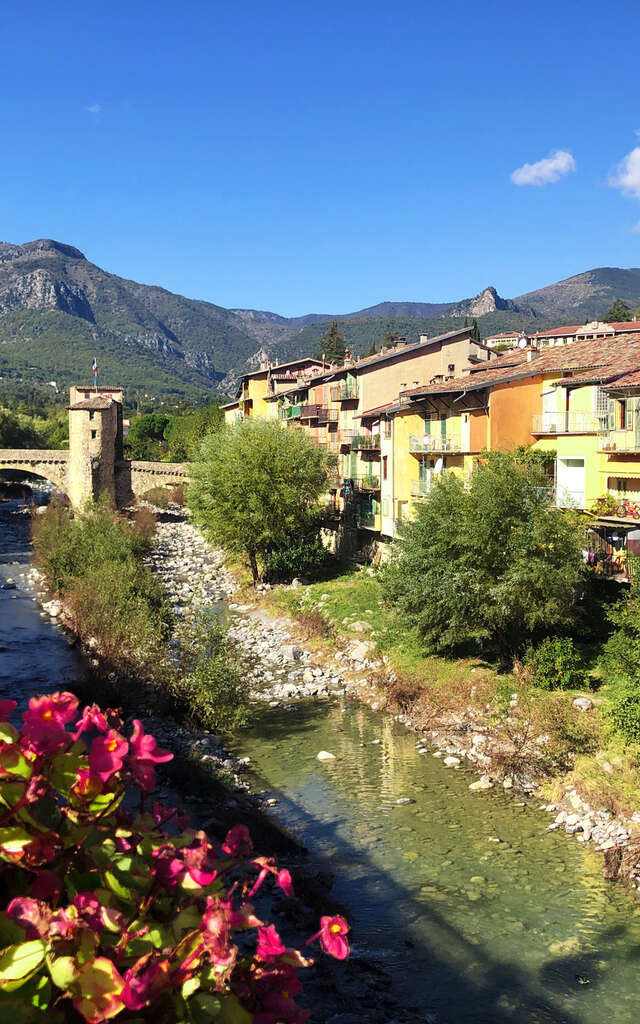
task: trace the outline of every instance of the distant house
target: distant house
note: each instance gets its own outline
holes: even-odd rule
[[[528,342],[528,337],[524,332],[515,330],[513,331],[498,333],[487,337],[484,342],[489,349],[498,346],[506,348],[507,347],[514,349],[519,347],[524,348]]]

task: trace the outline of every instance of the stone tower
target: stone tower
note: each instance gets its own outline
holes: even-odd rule
[[[116,463],[122,459],[123,433],[122,389],[99,387],[70,387],[69,429],[68,496],[73,507],[81,507],[85,502],[107,494],[115,504]]]

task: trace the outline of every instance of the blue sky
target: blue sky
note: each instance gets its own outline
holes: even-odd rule
[[[35,1],[6,5],[3,14],[2,158],[0,162],[0,239],[15,242],[50,236],[77,246],[95,263],[114,273],[226,306],[268,309],[288,315],[350,311],[384,300],[441,301],[468,297],[492,282],[508,298],[596,266],[640,266],[640,67],[636,57],[640,24],[637,2],[565,0],[524,5],[511,2],[334,0],[298,2],[203,0],[53,4]],[[512,181],[513,172],[550,157],[553,164],[523,171]]]

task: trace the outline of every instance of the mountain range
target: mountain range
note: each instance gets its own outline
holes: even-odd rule
[[[144,405],[197,401],[229,393],[240,374],[258,365],[262,357],[280,361],[317,352],[330,319],[337,318],[348,345],[359,354],[392,330],[412,341],[420,334],[435,335],[462,325],[465,318],[477,317],[483,338],[501,329],[541,329],[561,323],[579,323],[602,316],[617,296],[634,309],[640,305],[640,269],[598,268],[511,299],[503,299],[491,285],[472,298],[453,302],[386,302],[345,314],[327,313],[288,318],[272,312],[249,309],[228,309],[210,302],[186,298],[156,286],[143,285],[107,272],[90,262],[78,248],[49,239],[41,239],[20,245],[0,243],[0,393],[24,393],[30,388],[55,384],[60,391],[72,382],[89,381],[92,359],[97,358],[102,381],[123,384],[130,398]]]

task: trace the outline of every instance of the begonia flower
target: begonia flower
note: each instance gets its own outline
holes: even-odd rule
[[[93,740],[89,753],[89,764],[91,773],[99,778],[104,782],[121,769],[129,748],[129,744],[116,730],[110,729],[105,736],[100,736]]]
[[[205,833],[201,832],[196,835],[197,844],[182,849],[182,858],[188,874],[195,883],[200,886],[207,886],[215,880],[218,874],[214,848],[209,842]]]
[[[37,696],[30,699],[28,709],[23,715],[22,739],[26,747],[41,755],[50,755],[65,747],[71,738],[66,729],[66,725],[75,715],[78,705],[77,697],[69,693],[56,692],[49,695]]]
[[[26,940],[34,940],[46,935],[49,929],[52,914],[50,909],[45,903],[30,897],[16,897],[10,901],[7,907],[7,915],[25,930]]]
[[[78,912],[81,919],[95,932],[100,932],[104,925],[102,914],[102,907],[98,900],[92,892],[79,892],[74,897],[74,905]]]
[[[249,832],[245,825],[238,824],[234,826],[228,831],[222,846],[223,852],[229,856],[236,857],[243,857],[250,856],[253,851],[253,846]]]
[[[176,856],[177,852],[171,844],[165,844],[152,852],[155,862],[155,867],[152,872],[159,884],[167,888],[172,888],[176,886],[177,882],[184,872],[184,863]]]
[[[231,943],[230,906],[223,901],[212,897],[208,897],[205,912],[202,917],[200,928],[203,935],[204,944],[211,960],[216,965],[222,967],[230,966],[235,960],[237,953],[237,947]]]
[[[173,759],[174,754],[158,747],[155,739],[152,735],[144,733],[143,726],[139,720],[133,719],[133,729],[130,739],[130,747],[128,764],[134,776],[145,791],[151,791],[155,786],[155,779],[154,764],[167,762]]]
[[[92,728],[102,733],[108,732],[108,723],[105,715],[95,703],[84,708],[81,717],[75,724],[75,730],[73,734],[74,741],[77,741],[82,734]]]
[[[286,948],[282,942],[274,925],[258,928],[258,941],[256,954],[259,959],[265,962],[272,962],[276,960],[284,953]]]
[[[318,935],[322,949],[330,955],[337,959],[342,960],[347,958],[350,951],[349,942],[345,937],[350,929],[346,920],[340,916],[322,916],[321,921],[321,930]]]
[[[287,869],[283,869],[277,872],[277,883],[279,887],[284,893],[287,898],[295,898],[295,893],[293,887],[291,875]]]
[[[152,960],[153,954],[148,954],[140,959],[133,967],[126,971],[124,977],[125,984],[122,994],[122,999],[128,1010],[140,1010],[149,1004],[167,985],[170,981],[170,966],[168,960]]]

